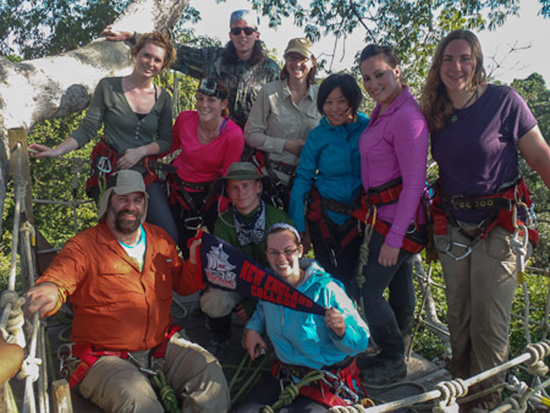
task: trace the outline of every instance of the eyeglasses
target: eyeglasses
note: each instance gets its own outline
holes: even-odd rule
[[[245,35],[250,36],[257,30],[251,27],[234,27],[230,29],[231,34],[232,34],[236,36],[240,35],[243,30],[245,34]]]
[[[268,250],[266,253],[270,258],[275,259],[279,257],[282,253],[286,258],[290,258],[296,254],[299,250],[298,248],[292,249],[289,248],[282,251],[274,250]]]
[[[296,63],[308,62],[310,59],[306,57],[299,55],[292,55],[284,57],[286,60],[291,63]]]

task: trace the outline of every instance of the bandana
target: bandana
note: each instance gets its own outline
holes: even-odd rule
[[[259,208],[255,215],[251,221],[245,220],[244,216],[237,212],[235,208],[232,209],[233,216],[239,244],[243,247],[252,243],[259,245],[264,240],[265,226],[265,203],[260,199]]]

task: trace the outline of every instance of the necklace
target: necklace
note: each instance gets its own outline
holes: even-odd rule
[[[204,142],[202,143],[207,144],[217,137],[221,122],[221,120],[216,127],[212,130],[207,133],[206,134],[199,122],[198,127],[198,135],[199,141]]]
[[[475,92],[474,92],[460,109],[457,110],[461,110],[465,108],[471,102],[477,100],[478,96],[478,88],[476,88]],[[454,107],[453,110],[453,114],[451,118],[451,122],[454,123],[458,121],[458,117],[456,113]]]

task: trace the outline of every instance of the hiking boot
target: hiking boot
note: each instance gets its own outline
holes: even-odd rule
[[[367,385],[385,385],[402,380],[407,376],[407,367],[406,362],[402,359],[391,360],[387,359],[380,363],[376,364],[370,368],[368,368],[362,372],[362,378]]]
[[[371,368],[382,363],[387,359],[379,353],[374,353],[364,352],[357,355],[356,360],[357,365],[361,371]]]

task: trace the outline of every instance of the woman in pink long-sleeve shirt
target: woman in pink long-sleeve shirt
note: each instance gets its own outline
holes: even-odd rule
[[[361,168],[363,186],[371,203],[383,199],[377,206],[376,219],[386,222],[390,229],[385,236],[379,232],[376,226],[369,243],[369,258],[363,273],[366,279],[362,293],[364,301],[363,308],[373,338],[380,348],[380,353],[374,357],[363,359],[369,384],[383,384],[405,378],[407,369],[404,357],[411,334],[414,310],[414,292],[412,266],[413,250],[407,242],[411,232],[415,231],[419,237],[421,225],[425,222],[425,214],[420,202],[424,189],[428,144],[428,130],[426,121],[416,101],[402,81],[398,57],[390,47],[374,45],[369,45],[362,51],[360,67],[364,85],[367,92],[377,103],[369,125],[360,138]],[[387,286],[390,290],[389,303],[382,295]]]
[[[173,128],[173,142],[171,151],[182,150],[172,163],[177,169],[177,177],[171,181],[172,195],[170,199],[172,211],[178,225],[180,248],[187,257],[187,241],[196,231],[195,227],[199,222],[198,217],[202,218],[202,222],[212,232],[217,215],[217,203],[211,198],[216,195],[210,190],[213,182],[224,175],[230,165],[240,159],[244,146],[244,137],[241,129],[229,118],[228,99],[229,90],[226,84],[213,78],[202,79],[196,94],[196,111],[182,111],[177,118]]]

